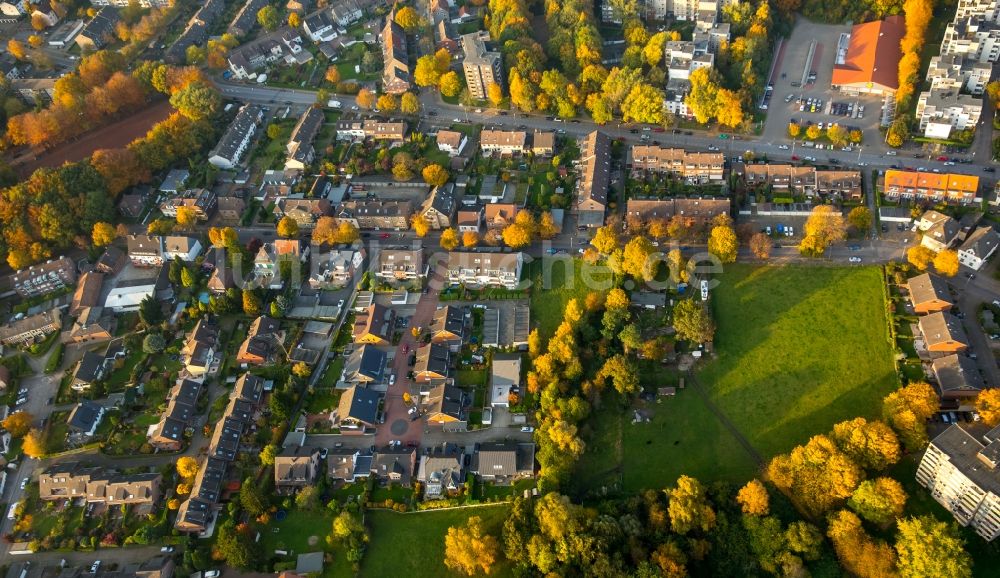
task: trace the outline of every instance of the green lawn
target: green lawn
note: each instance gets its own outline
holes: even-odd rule
[[[713,292],[712,305],[718,328],[715,346],[718,357],[699,372],[699,380],[710,392],[711,398],[765,458],[804,442],[813,434],[828,431],[834,423],[854,416],[877,416],[882,398],[897,386],[881,294],[881,277],[878,268],[760,267],[729,264]]]
[[[562,320],[566,303],[573,298],[579,299],[581,306],[590,290],[610,290],[609,271],[605,266],[591,266],[578,259],[572,259],[572,270],[567,259],[546,259],[544,268],[542,259],[534,261],[527,266],[526,280],[530,280],[532,289],[530,304],[530,311],[533,326],[538,328],[543,338],[549,338]]]
[[[463,525],[470,516],[478,516],[483,520],[484,530],[498,537],[508,509],[505,504],[478,508],[402,514],[388,511],[372,511],[368,513],[366,521],[371,533],[371,539],[361,567],[360,576],[399,576],[409,578],[424,578],[457,577],[462,575],[444,567],[444,539],[449,527]],[[511,576],[510,568],[499,564],[491,573],[491,577]]]

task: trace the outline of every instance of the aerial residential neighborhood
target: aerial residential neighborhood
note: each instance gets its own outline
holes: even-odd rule
[[[481,576],[565,577],[804,576],[994,577],[1000,567],[1000,234],[1000,5],[997,0],[706,0],[580,1],[466,0],[0,0],[0,570],[7,578]]]

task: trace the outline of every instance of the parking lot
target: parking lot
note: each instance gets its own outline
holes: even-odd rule
[[[787,44],[797,50],[786,49],[774,77],[774,88],[768,104],[768,114],[763,139],[773,143],[790,142],[787,127],[793,120],[803,126],[822,123],[824,129],[833,123],[863,131],[865,147],[883,148],[878,131],[882,97],[867,95],[849,97],[831,89],[832,72],[837,50],[837,44],[841,34],[850,32],[850,26],[817,24],[800,18]],[[863,115],[858,111],[864,106]]]

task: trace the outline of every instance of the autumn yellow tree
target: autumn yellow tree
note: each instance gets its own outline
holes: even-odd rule
[[[288,239],[297,237],[299,233],[298,223],[292,217],[285,215],[277,224],[276,229],[277,233],[280,237]]]
[[[468,248],[473,248],[477,246],[479,242],[479,234],[474,231],[465,231],[462,235],[462,243],[463,247]]]
[[[333,85],[338,84],[341,80],[341,74],[338,67],[336,65],[332,65],[327,68],[325,73],[325,77],[326,81]]]
[[[438,164],[432,163],[423,168],[422,175],[424,182],[433,186],[440,186],[446,184],[449,178],[449,173],[445,168]]]
[[[953,277],[959,272],[959,264],[957,251],[949,249],[941,250],[935,257],[933,262],[935,270],[938,274],[948,277]]]
[[[370,109],[374,108],[376,101],[376,96],[370,89],[362,88],[356,96],[356,102],[359,107],[363,109]]]
[[[411,219],[411,226],[417,236],[423,238],[430,231],[430,224],[425,216],[421,214],[415,214]]]
[[[716,516],[708,500],[705,488],[696,478],[683,475],[678,479],[675,487],[667,491],[669,502],[668,510],[673,531],[682,535],[696,529],[706,533],[715,526]]]
[[[846,222],[839,209],[830,205],[820,205],[814,207],[804,226],[805,237],[800,245],[800,251],[804,254],[812,256],[820,256],[831,243],[842,240],[846,237]]]
[[[472,576],[481,571],[485,574],[490,574],[497,560],[499,549],[498,541],[492,536],[483,531],[481,517],[472,515],[467,521],[464,527],[449,527],[445,540],[445,565],[452,570]]]
[[[907,249],[907,259],[909,263],[922,272],[927,269],[929,265],[933,260],[935,256],[933,251],[922,245],[916,245]]]
[[[759,516],[766,516],[769,512],[769,498],[765,485],[756,479],[753,479],[741,488],[737,494],[737,501],[740,505],[744,514]]]
[[[769,236],[763,232],[756,233],[750,238],[749,247],[754,256],[760,259],[765,260],[769,258],[773,247],[773,242]]]
[[[794,123],[789,123],[788,128],[788,132],[789,136],[793,138],[797,138],[801,133],[801,125]]]
[[[33,415],[24,411],[11,414],[1,422],[3,427],[13,438],[20,438],[28,434],[34,419]]]
[[[708,241],[708,249],[710,253],[716,257],[723,263],[732,263],[736,261],[739,244],[736,234],[731,226],[720,225],[712,228]]]
[[[853,492],[864,476],[863,470],[848,456],[840,450],[832,439],[824,435],[815,435],[804,445],[796,446],[789,454],[781,454],[773,458],[767,468],[768,479],[779,489],[795,497],[798,504],[809,516],[818,517],[833,508],[842,504]]]
[[[873,539],[866,533],[858,516],[847,510],[840,510],[828,517],[828,528],[827,532],[839,560],[844,569],[853,575],[863,578],[884,578],[897,576],[895,569],[896,555],[892,548],[883,541]]]
[[[450,71],[440,75],[438,86],[439,90],[443,96],[450,97],[456,96],[461,92],[463,84],[460,76],[454,71]]]
[[[545,239],[551,239],[558,234],[559,230],[550,211],[545,211],[540,216],[537,229],[537,232],[540,238]]]
[[[716,111],[716,117],[719,124],[726,127],[735,128],[742,126],[745,121],[745,114],[743,110],[743,100],[740,93],[726,89],[720,88],[716,95],[717,106]]]
[[[421,108],[420,102],[417,96],[411,92],[402,93],[400,100],[400,112],[409,115],[414,115],[419,113]]]
[[[609,255],[612,251],[618,247],[619,242],[617,234],[611,226],[604,226],[599,228],[590,243],[603,255]]]
[[[21,42],[13,38],[8,40],[7,47],[8,52],[17,60],[25,60],[27,51],[25,45]]]
[[[288,21],[288,26],[294,29],[298,28],[302,24],[301,16],[296,12],[291,12],[288,16],[287,23]]]
[[[45,437],[39,429],[33,427],[26,435],[22,443],[22,449],[27,456],[36,459],[43,457],[46,453]]]
[[[490,103],[495,107],[499,106],[503,101],[504,97],[502,89],[496,82],[490,82],[487,86],[487,97]]]
[[[883,399],[882,410],[883,417],[890,426],[896,431],[904,445],[910,451],[920,451],[928,444],[926,425],[926,421],[939,410],[940,401],[932,386],[924,382],[914,382],[891,393]]]
[[[447,251],[452,251],[459,246],[459,241],[457,231],[453,228],[447,228],[442,232],[439,245]]]
[[[176,209],[176,221],[177,225],[184,229],[191,229],[197,222],[198,218],[196,210],[192,207],[186,206],[181,206]]]
[[[379,96],[377,100],[377,106],[378,110],[388,113],[393,112],[398,108],[398,101],[394,95],[385,93]]]
[[[524,225],[517,223],[512,223],[503,229],[502,236],[504,243],[511,248],[517,249],[525,247],[531,244],[532,238],[532,234],[530,229]]]
[[[420,24],[420,16],[414,8],[410,6],[406,6],[396,11],[395,17],[395,21],[408,32],[414,31]]]
[[[898,570],[901,578],[917,578],[946,576],[950,578],[971,578],[973,560],[964,547],[964,541],[957,525],[954,521],[942,522],[931,514],[903,519],[898,522],[898,531],[895,547],[898,557]]]
[[[605,300],[605,308],[612,310],[618,310],[627,309],[630,305],[630,299],[627,293],[623,289],[616,287],[609,291]]]
[[[98,247],[103,247],[113,243],[118,234],[115,227],[108,223],[104,222],[96,222],[93,227],[92,232],[92,240],[94,245]]]
[[[876,420],[869,421],[861,416],[850,420],[840,422],[834,425],[831,436],[839,448],[861,466],[870,470],[881,470],[896,463],[900,459],[901,451],[898,437],[886,423]]]
[[[199,469],[198,463],[195,458],[187,456],[183,456],[177,459],[176,467],[177,473],[184,479],[192,481],[197,474]]]
[[[981,390],[977,396],[975,403],[976,410],[986,425],[994,427],[1000,424],[1000,388],[990,388]]]

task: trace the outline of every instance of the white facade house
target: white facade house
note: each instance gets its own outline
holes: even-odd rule
[[[984,540],[991,541],[1000,536],[1000,472],[997,468],[1000,455],[997,438],[1000,433],[995,428],[983,436],[985,444],[958,425],[952,425],[932,440],[920,462],[916,475],[917,481],[930,491],[935,500],[947,509],[961,526],[971,526]]]
[[[949,125],[952,129],[960,131],[975,128],[979,121],[982,113],[982,100],[968,95],[962,94],[955,90],[932,89],[921,93],[917,105],[916,112],[920,128],[927,136],[929,124],[933,123],[937,125]]]
[[[141,302],[148,297],[155,297],[156,291],[155,279],[146,284],[133,285],[114,288],[109,294],[105,302],[105,308],[116,313],[133,311],[137,311],[140,307]]]
[[[335,27],[335,23],[329,12],[324,9],[306,17],[303,22],[303,29],[311,40],[316,43],[328,41],[336,38],[338,34]]]
[[[1000,240],[1000,235],[993,229],[987,226],[978,228],[969,235],[957,251],[960,264],[975,270],[979,271],[996,250]]]
[[[249,148],[257,128],[263,117],[263,110],[260,106],[252,104],[246,104],[241,109],[211,152],[208,161],[211,165],[224,170],[231,170],[237,166]]]
[[[181,236],[165,236],[163,239],[164,253],[164,259],[168,261],[172,261],[177,258],[187,263],[194,262],[197,257],[201,254],[203,248],[199,239],[193,237]]]

